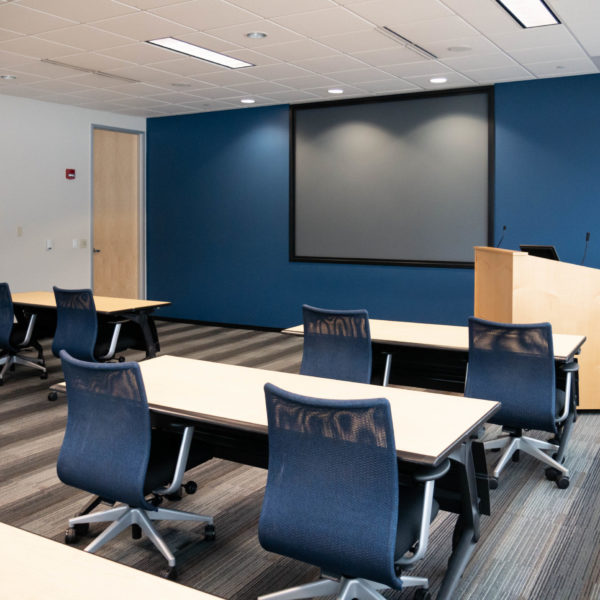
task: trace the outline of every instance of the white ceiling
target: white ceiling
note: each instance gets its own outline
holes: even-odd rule
[[[524,30],[493,0],[0,0],[0,75],[15,75],[16,79],[0,81],[0,93],[146,117],[240,108],[243,97],[256,99],[255,106],[305,102],[491,84],[498,82],[598,73],[600,65],[600,0],[546,0],[562,24]],[[146,40],[169,36],[176,37],[254,64],[250,67],[232,70],[147,44]],[[377,31],[384,25],[439,57],[428,59]],[[245,35],[253,30],[268,33],[265,39],[250,39]],[[435,85],[428,80],[437,74],[447,78],[447,84]],[[332,96],[327,90],[333,87],[344,88],[343,96]],[[77,67],[83,71],[44,62],[44,58]],[[97,75],[98,71],[120,78]]]

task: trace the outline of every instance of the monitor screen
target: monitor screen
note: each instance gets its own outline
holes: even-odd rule
[[[556,250],[554,246],[550,245],[520,245],[521,251],[529,253],[530,255],[553,260],[560,260]]]

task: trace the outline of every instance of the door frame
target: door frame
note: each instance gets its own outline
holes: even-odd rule
[[[92,123],[90,134],[90,145],[91,149],[90,160],[90,237],[89,255],[91,280],[89,288],[93,289],[94,275],[94,255],[93,251],[94,245],[94,130],[104,130],[138,135],[138,148],[139,162],[138,166],[139,188],[138,208],[139,222],[138,226],[139,252],[139,263],[138,267],[139,277],[138,284],[140,299],[146,299],[147,293],[146,266],[146,179],[145,175],[146,153],[146,131],[141,131]]]

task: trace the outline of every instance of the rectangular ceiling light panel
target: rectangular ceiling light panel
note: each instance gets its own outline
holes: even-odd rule
[[[543,0],[496,0],[522,27],[526,28],[560,24],[561,23]]]
[[[148,41],[148,43],[159,46],[200,59],[234,69],[245,67],[255,66],[249,63],[200,47],[174,38],[168,37]]]

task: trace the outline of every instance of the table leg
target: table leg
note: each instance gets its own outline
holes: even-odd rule
[[[457,520],[453,534],[452,543],[453,550],[448,563],[448,567],[437,596],[437,600],[449,600],[455,597],[454,592],[473,553],[480,535],[480,518],[476,480],[471,445],[471,440],[469,440],[450,456],[457,466],[455,477],[459,479],[458,483],[461,493],[461,501],[462,507]]]

